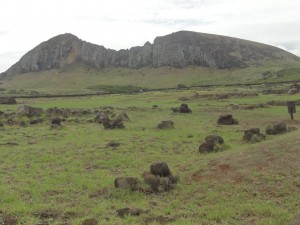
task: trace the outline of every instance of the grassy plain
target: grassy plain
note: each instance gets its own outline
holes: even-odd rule
[[[85,65],[77,64],[64,69],[54,69],[46,71],[24,74],[17,76],[13,76],[2,81],[0,85],[0,94],[11,95],[17,95],[36,94],[37,91],[40,94],[77,94],[94,93],[104,91],[109,91],[108,86],[118,86],[120,90],[124,89],[126,94],[126,87],[132,87],[128,90],[134,90],[134,88],[143,89],[155,89],[176,88],[180,83],[188,87],[194,86],[207,85],[241,84],[271,82],[277,82],[299,80],[300,64],[295,62],[288,62],[279,64],[275,63],[266,62],[264,66],[260,65],[248,67],[243,69],[225,69],[223,70],[203,67],[193,66],[178,69],[170,67],[158,67],[160,68],[145,67],[138,69],[118,68],[114,68],[102,70],[96,70],[93,68]],[[116,92],[115,87],[111,91]]]
[[[258,127],[264,132],[267,125],[279,120],[285,121],[288,125],[300,128],[300,122],[296,113],[294,122],[290,120],[285,106],[271,106],[245,111],[244,106],[272,101],[300,100],[300,95],[263,95],[214,100],[208,98],[191,98],[195,93],[204,94],[241,92],[258,93],[261,87],[248,88],[227,87],[176,91],[148,92],[132,95],[111,95],[75,98],[39,99],[17,99],[18,104],[14,106],[0,105],[0,111],[14,110],[22,104],[40,107],[46,109],[51,107],[93,109],[105,106],[112,106],[115,113],[125,110],[132,121],[125,123],[125,129],[105,130],[102,125],[90,122],[94,115],[88,115],[77,118],[68,117],[62,128],[50,130],[49,120],[37,125],[29,125],[25,127],[4,125],[0,130],[0,224],[4,215],[16,218],[19,224],[81,224],[85,219],[94,218],[101,224],[165,224],[190,225],[194,224],[279,225],[288,225],[299,212],[300,204],[300,130],[276,136],[269,136],[261,143],[250,144],[242,142],[243,130],[247,128]],[[174,175],[178,175],[180,179],[174,190],[160,194],[147,194],[115,189],[113,184],[115,177],[132,176],[142,179],[141,174],[149,169],[150,164],[157,161],[166,161]],[[224,138],[226,146],[225,151],[203,155],[198,153],[198,148],[207,134],[219,134]],[[231,112],[240,121],[239,125],[229,126],[216,125],[218,115]],[[191,99],[186,102],[192,110],[192,114],[176,114],[171,112],[169,108],[179,106],[182,102],[177,99],[184,96]],[[137,216],[117,217],[116,210],[125,207],[142,209],[149,212]],[[159,130],[155,128],[161,120],[174,120],[175,129],[167,130]],[[122,144],[116,149],[106,147],[106,143],[113,140]]]

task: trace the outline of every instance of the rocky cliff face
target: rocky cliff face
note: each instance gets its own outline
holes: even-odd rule
[[[229,37],[185,31],[181,31],[165,36],[155,38],[153,45],[147,41],[143,47],[133,47],[129,49],[117,51],[83,41],[71,34],[65,34],[54,37],[47,41],[42,43],[26,54],[15,64],[1,75],[7,76],[56,68],[60,68],[80,61],[99,69],[111,67],[117,67],[138,68],[146,66],[151,66],[156,67],[163,66],[184,67],[190,65],[196,65],[222,69],[229,68],[242,68],[254,64],[260,64],[264,59],[279,60],[299,60],[299,58],[281,49],[266,45],[244,40]]]

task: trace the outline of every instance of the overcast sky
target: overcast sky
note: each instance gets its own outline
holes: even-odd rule
[[[4,71],[20,59],[20,57],[40,43],[62,33],[71,33],[84,40],[116,50],[142,45],[147,41],[153,43],[154,37],[164,35],[181,30],[186,30],[223,35],[241,38],[273,45],[282,48],[300,56],[300,0],[83,0],[3,0],[0,4],[0,72]]]

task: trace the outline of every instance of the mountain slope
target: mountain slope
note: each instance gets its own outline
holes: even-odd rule
[[[253,65],[262,65],[266,61],[274,61],[282,63],[289,62],[300,62],[299,57],[278,48],[272,46],[230,37],[208,34],[185,31],[180,31],[164,36],[155,38],[153,44],[147,43],[141,47],[133,47],[128,50],[121,50],[117,51],[83,41],[71,34],[64,34],[54,37],[47,41],[42,43],[27,53],[15,64],[4,73],[2,73],[2,77],[32,72],[61,68],[81,62],[98,69],[121,67],[130,68],[153,67],[170,66],[180,68],[192,65],[221,69],[244,68]]]

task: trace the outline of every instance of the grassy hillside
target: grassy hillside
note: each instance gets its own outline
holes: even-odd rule
[[[13,118],[25,122],[27,126],[7,125],[5,116],[0,118],[5,127],[0,128],[0,224],[6,217],[21,224],[69,224],[80,225],[86,219],[95,219],[100,224],[195,224],[276,225],[289,224],[299,212],[300,192],[300,172],[299,130],[275,136],[267,136],[266,140],[260,143],[250,144],[242,141],[243,129],[259,127],[263,133],[266,126],[281,119],[290,126],[300,128],[299,117],[296,113],[294,122],[290,120],[285,106],[267,106],[246,111],[245,106],[272,101],[300,100],[300,95],[263,95],[214,100],[209,97],[193,98],[194,91],[184,91],[153,92],[134,95],[117,95],[75,98],[39,99],[18,99],[18,106],[0,106],[0,111],[15,110],[20,104],[28,104],[46,109],[52,107],[66,108],[97,109],[106,106],[111,106],[114,113],[118,114],[121,110],[125,110],[130,118],[130,122],[125,122],[125,129],[105,130],[102,125],[91,122],[95,115],[71,116],[66,119],[63,128],[50,130],[49,117],[42,124],[28,125],[28,118]],[[179,176],[179,181],[174,190],[159,194],[146,194],[141,192],[115,189],[113,183],[116,177],[131,176],[141,179],[141,174],[149,169],[150,164],[159,161],[167,162],[173,174]],[[222,152],[207,154],[199,154],[198,148],[207,134],[219,134],[225,139],[225,148]],[[234,88],[197,90],[200,95],[231,92],[256,93],[255,89]],[[232,113],[241,123],[231,126],[221,126],[216,123],[218,116],[223,113]],[[171,107],[180,106],[179,96],[192,98],[186,102],[192,110],[192,114],[177,114],[170,111]],[[143,209],[141,215],[121,218],[116,215],[116,210],[125,207]],[[174,121],[176,129],[166,130],[156,130],[157,123],[168,119]],[[119,142],[121,147],[111,148],[106,146],[109,141]]]
[[[137,90],[141,89],[174,88],[181,84],[188,86],[195,86],[211,84],[231,84],[271,82],[295,80],[300,80],[300,64],[291,63],[283,64],[272,63],[266,63],[265,66],[250,67],[243,69],[223,70],[192,66],[179,69],[168,67],[131,69],[123,68],[117,68],[102,70],[96,70],[85,65],[77,65],[64,69],[58,69],[40,72],[23,74],[24,75],[12,76],[6,80],[1,80],[0,93],[4,95],[44,94],[63,94],[94,93],[104,91],[109,91],[108,86],[118,86],[125,91],[128,87],[132,87]]]

